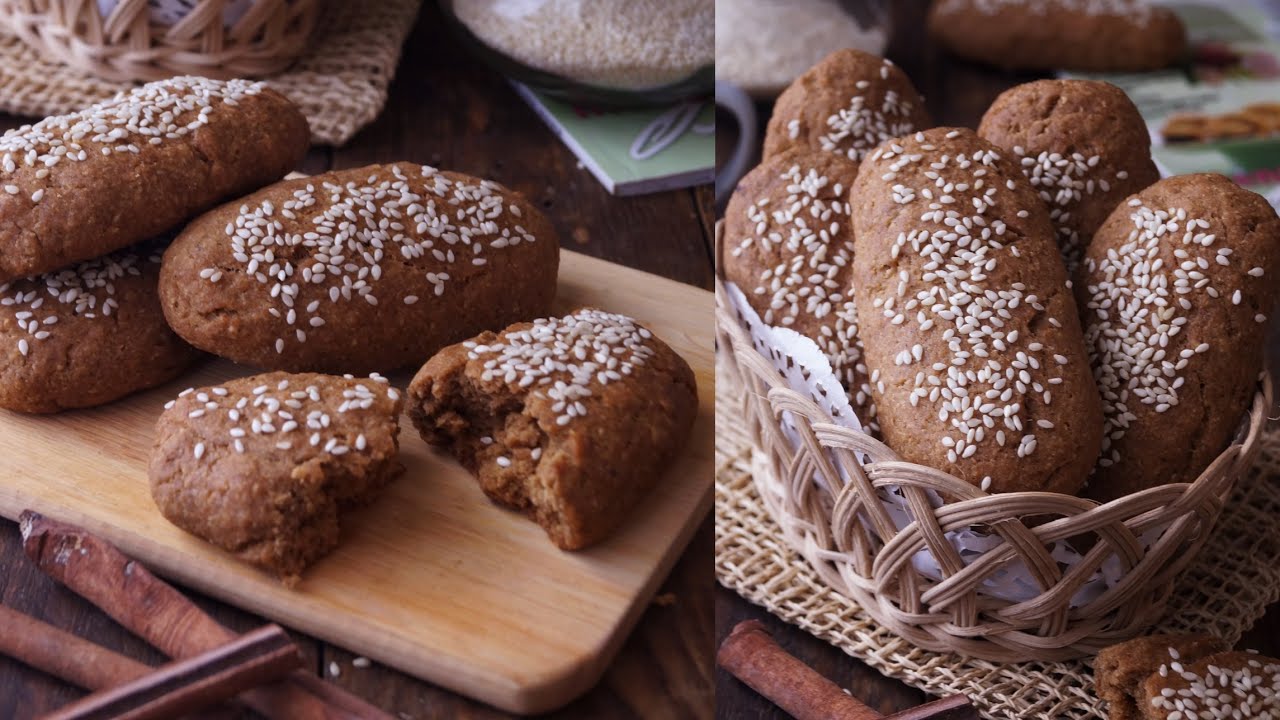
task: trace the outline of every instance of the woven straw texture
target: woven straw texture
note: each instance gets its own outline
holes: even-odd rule
[[[197,0],[186,15],[168,27],[153,24],[151,9],[147,0],[123,0],[104,18],[97,3],[83,0],[0,0],[0,16],[14,33],[45,56],[107,80],[125,81],[162,79],[177,74],[194,74],[220,78],[265,76],[284,70],[304,49],[315,22],[317,0],[256,0],[232,26],[224,21],[222,0]]]
[[[341,145],[378,115],[385,103],[389,84],[399,61],[402,45],[416,18],[422,0],[379,0],[375,2],[349,2],[345,0],[321,0],[319,18],[306,50],[289,69],[269,79],[269,84],[295,101],[309,120],[313,143]],[[0,110],[19,115],[39,117],[78,110],[131,87],[132,83],[112,82],[93,77],[64,64],[44,59],[8,29],[0,26]]]
[[[1014,720],[1038,718],[1106,719],[1105,705],[1094,695],[1092,672],[1086,661],[998,663],[921,650],[881,625],[853,601],[831,589],[805,560],[788,546],[779,527],[766,510],[751,478],[751,442],[740,412],[742,390],[726,367],[718,367],[715,506],[716,520],[715,563],[718,582],[783,619],[855,656],[880,672],[935,695],[962,692],[970,696],[984,717]],[[1280,433],[1271,427],[1260,437],[1253,467],[1241,476],[1206,545],[1176,582],[1158,631],[1205,632],[1235,642],[1280,596],[1280,486]]]

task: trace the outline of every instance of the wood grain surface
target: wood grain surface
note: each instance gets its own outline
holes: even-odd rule
[[[314,148],[299,170],[312,173],[391,160],[417,161],[489,177],[525,193],[545,210],[561,234],[565,248],[655,273],[696,287],[710,288],[712,207],[709,188],[622,199],[609,196],[497,74],[467,62],[462,50],[446,32],[434,3],[426,2],[408,43],[383,114],[343,148]],[[706,519],[598,684],[587,695],[548,717],[575,718],[709,718],[712,714],[712,526]],[[511,716],[376,663],[363,668],[352,664],[358,655],[294,630],[310,669],[402,718],[503,718]],[[155,666],[164,658],[81,599],[45,578],[22,557],[15,524],[0,520],[0,602]],[[31,718],[82,696],[82,691],[0,656],[0,717]],[[264,619],[191,591],[198,604],[224,624],[242,632],[262,624]],[[0,129],[15,127],[31,119],[0,116]]]
[[[902,0],[891,3],[893,26],[887,56],[904,69],[924,98],[937,125],[976,128],[981,116],[998,95],[1010,86],[1038,79],[1038,75],[1006,72],[967,62],[949,56],[928,38],[922,22],[929,0]],[[925,693],[883,676],[840,650],[780,620],[719,585],[715,591],[715,637],[718,645],[738,621],[760,619],[783,647],[885,715],[926,702]],[[723,671],[716,670],[716,717],[721,718],[783,719],[789,717]],[[1238,645],[1280,657],[1280,604],[1275,604]],[[721,148],[733,147],[732,125],[722,122],[717,129],[717,145]],[[1280,343],[1272,333],[1272,372],[1280,371]],[[769,105],[757,106],[763,128],[771,111]]]

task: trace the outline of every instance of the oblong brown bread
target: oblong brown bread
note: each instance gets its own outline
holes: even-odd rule
[[[175,525],[254,564],[277,573],[288,585],[296,581],[304,568],[333,549],[340,540],[340,513],[371,501],[386,484],[404,470],[398,456],[398,435],[403,396],[381,376],[362,378],[276,372],[230,380],[219,385],[184,390],[159,416],[148,472],[152,496],[162,515]]]
[[[1037,490],[1073,493],[1083,485],[1098,453],[1101,431],[1099,400],[1090,375],[1083,338],[1047,211],[1012,157],[965,129],[939,128],[884,143],[863,162],[851,196],[855,233],[853,282],[867,367],[871,370],[882,434],[889,446],[908,461],[934,467],[995,492]]]
[[[1147,71],[1171,66],[1187,53],[1186,31],[1180,19],[1171,10],[1140,0],[936,0],[927,19],[930,35],[947,49],[964,58],[1004,68],[1030,70],[1067,70],[1105,72]]]
[[[271,369],[364,373],[420,363],[444,346],[480,332],[548,313],[556,288],[559,248],[556,232],[542,213],[520,195],[490,181],[410,163],[398,163],[345,170],[278,183],[207,213],[188,225],[165,254],[160,286],[162,303],[170,325],[191,344],[232,360]]]
[[[684,445],[698,408],[695,376],[683,358],[634,319],[586,307],[565,316],[515,324],[498,333],[488,332],[442,350],[421,368],[409,386],[409,415],[426,442],[444,448],[475,474],[483,491],[494,501],[531,516],[561,550],[580,549],[605,539],[634,511],[636,503],[660,481],[666,467]]]
[[[29,413],[52,413],[66,409],[92,407],[165,382],[180,374],[200,353],[176,336],[165,323],[157,291],[162,246],[151,243],[39,276],[0,283],[0,375],[0,407]]]
[[[883,140],[929,127],[931,123],[924,102],[905,73],[891,62],[881,57],[853,49],[843,49],[832,53],[793,81],[777,100],[768,124],[764,145],[764,158],[792,149],[808,149],[839,154],[857,162]]]
[[[1280,717],[1280,659],[1245,651],[1230,651],[1205,656],[1192,661],[1170,660],[1144,681],[1138,695],[1139,703],[1143,709],[1143,720],[1198,720],[1202,718],[1218,718],[1270,720]]]
[[[51,117],[0,136],[0,281],[43,273],[117,250],[161,234],[229,197],[239,195],[281,178],[301,160],[310,142],[307,121],[291,101],[259,82],[179,77],[150,83],[76,113]]]
[[[1265,199],[1214,173],[1168,177],[1120,204],[1097,232],[1080,269],[1076,292],[1105,416],[1105,436],[1097,471],[1089,483],[1088,496],[1103,502],[1159,484],[1193,481],[1227,445],[1256,392],[1267,328],[1266,319],[1277,298],[1276,277],[1280,270],[1280,220]]]
[[[1159,180],[1159,174],[1151,157],[1150,138],[1145,122],[1128,96],[1119,87],[1100,81],[1047,79],[1019,85],[1002,93],[984,115],[977,133],[986,140],[1015,154],[1025,174],[1048,207],[1069,274],[1073,274],[1093,234],[1121,200]]]
[[[765,160],[740,180],[727,206],[724,219],[725,252],[721,267],[727,280],[737,285],[761,319],[771,325],[789,328],[814,341],[829,360],[864,425],[878,433],[875,410],[859,340],[857,314],[850,283],[854,245],[848,193],[857,174],[857,164],[840,155],[799,148],[778,154]]]

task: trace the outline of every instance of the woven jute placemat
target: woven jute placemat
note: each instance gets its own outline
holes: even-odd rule
[[[784,620],[834,645],[883,673],[936,696],[959,692],[969,695],[984,717],[1013,720],[1070,718],[1106,720],[1106,707],[1094,694],[1092,671],[1087,661],[998,664],[916,649],[878,624],[851,600],[830,590],[804,560],[784,543],[779,526],[770,518],[751,481],[751,447],[737,407],[741,391],[729,373],[718,367],[715,505],[715,565],[718,582]],[[1211,538],[1179,582],[1159,630],[1174,632],[1205,632],[1233,642],[1265,612],[1266,606],[1280,599],[1280,431],[1273,427],[1264,434],[1255,468],[1240,481]]]
[[[378,0],[374,2],[355,2],[348,0],[324,0],[314,33],[304,54],[285,72],[267,79],[269,83],[295,101],[309,119],[313,143],[340,145],[376,117],[386,102],[388,87],[397,66],[404,41],[415,20],[422,0]],[[108,98],[133,85],[96,79],[62,64],[45,60],[0,24],[0,110],[19,115],[38,117],[74,111]]]

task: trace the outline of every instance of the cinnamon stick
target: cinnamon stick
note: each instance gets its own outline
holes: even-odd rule
[[[188,659],[174,661],[125,684],[98,691],[45,716],[45,720],[156,720],[182,716],[231,698],[245,690],[279,678],[302,665],[302,656],[287,634],[279,626],[269,625],[239,637],[230,643]]]
[[[718,664],[747,685],[798,720],[880,720],[883,716],[846,692],[779,646],[760,621],[750,620],[737,624],[722,644],[717,656]],[[891,720],[977,720],[976,710],[963,695],[956,695],[890,716]]]
[[[146,675],[152,668],[131,658],[121,655],[6,606],[0,605],[0,653],[8,656],[80,687],[93,690],[117,686]]]
[[[89,600],[112,618],[171,657],[185,658],[225,645],[237,636],[211,618],[175,589],[118,551],[114,546],[85,531],[27,510],[19,518],[25,553],[43,572]],[[296,671],[282,681],[241,693],[240,700],[271,720],[395,720],[392,716],[347,692],[302,671]]]

